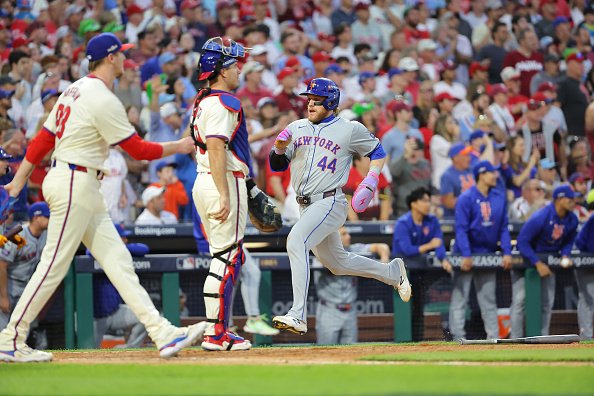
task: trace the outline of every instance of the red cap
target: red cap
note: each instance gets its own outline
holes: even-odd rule
[[[370,5],[364,2],[358,2],[354,7],[354,11],[364,10],[368,10]]]
[[[312,60],[315,64],[316,63],[324,61],[328,61],[332,59],[325,51],[318,51],[312,56]]]
[[[278,81],[282,81],[285,77],[292,75],[296,72],[293,68],[289,67],[285,67],[278,73],[277,77]]]
[[[140,14],[144,13],[144,10],[139,6],[135,4],[131,4],[131,5],[127,7],[126,12],[127,16],[129,17],[134,14],[140,13]]]
[[[397,102],[392,105],[390,110],[394,113],[395,113],[399,112],[403,110],[412,111],[413,106],[402,100],[398,100]]]
[[[497,94],[502,93],[506,93],[508,92],[508,88],[503,84],[499,83],[500,84],[495,84],[491,86],[490,92],[490,96],[493,97]]]
[[[469,67],[469,76],[472,77],[476,71],[480,70],[485,71],[486,71],[489,69],[489,65],[485,65],[480,63],[481,62],[472,62]]]
[[[459,102],[460,100],[454,97],[448,92],[441,92],[441,93],[435,96],[434,98],[434,102],[437,103],[445,99],[452,101],[454,101]]]
[[[542,82],[538,87],[537,91],[539,92],[552,91],[556,91],[556,90],[558,86],[550,82]]]
[[[26,38],[21,36],[22,37],[17,37],[17,38],[13,40],[12,45],[13,50],[15,50],[20,47],[23,46],[27,45],[31,42]]]
[[[218,11],[223,8],[227,8],[238,7],[238,5],[231,1],[228,1],[224,0],[222,1],[218,1],[216,6],[216,10]]]
[[[181,4],[180,9],[192,9],[197,7],[200,6],[200,2],[196,0],[183,0]]]
[[[15,20],[12,24],[10,28],[11,31],[19,31],[23,34],[24,34],[29,24],[24,20]]]
[[[131,69],[138,69],[140,66],[140,64],[139,64],[134,61],[130,59],[125,59],[123,64],[124,68],[124,70]]]
[[[542,102],[546,101],[547,99],[543,92],[537,92],[533,94],[530,99],[533,101]]]
[[[317,36],[318,40],[323,41],[335,42],[337,37],[329,35],[328,33],[323,32],[318,34]]]
[[[585,57],[582,53],[578,52],[573,52],[566,57],[566,62],[572,61],[576,61],[580,63],[583,63],[585,59]]]
[[[297,57],[289,57],[286,62],[284,67],[288,67],[292,68],[298,65],[301,65],[301,63]]]

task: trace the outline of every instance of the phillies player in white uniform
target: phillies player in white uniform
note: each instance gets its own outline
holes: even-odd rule
[[[238,87],[240,71],[237,66],[237,58],[245,55],[246,49],[231,40],[225,42],[218,36],[206,42],[202,50],[200,65],[200,80],[208,79],[210,87],[200,91],[194,104],[192,123],[192,133],[196,140],[197,176],[193,189],[193,197],[213,257],[204,287],[204,292],[207,323],[202,348],[209,351],[230,350],[246,350],[251,348],[251,343],[228,330],[232,293],[245,259],[242,244],[248,214],[247,209],[248,190],[257,189],[252,179],[245,181],[250,172],[251,163],[247,129],[240,101],[232,92]]]
[[[291,143],[282,150],[275,145],[269,156],[270,166],[273,171],[285,170],[291,162],[291,184],[297,194],[301,217],[292,228],[287,240],[287,251],[290,259],[293,289],[293,306],[287,315],[274,317],[273,322],[276,328],[300,334],[307,332],[307,321],[306,302],[310,279],[309,252],[313,251],[317,258],[336,275],[355,275],[377,279],[396,288],[405,303],[410,299],[411,291],[404,264],[401,259],[395,259],[387,265],[344,250],[338,231],[347,218],[348,203],[341,189],[347,181],[354,151],[371,159],[370,170],[353,195],[352,205],[355,212],[362,212],[367,206],[379,184],[379,177],[386,155],[380,143],[362,124],[337,117],[340,92],[335,82],[325,78],[316,78],[309,83],[307,91],[300,94],[308,97],[308,118],[295,121],[279,134],[277,141]]]
[[[187,153],[192,151],[191,138],[163,144],[145,142],[137,134],[127,119],[123,106],[111,90],[115,78],[123,74],[124,49],[130,48],[130,44],[123,46],[112,33],[103,33],[89,41],[86,52],[91,74],[75,82],[61,95],[43,127],[34,139],[14,179],[6,188],[15,197],[23,187],[35,165],[53,148],[52,166],[43,183],[43,191],[51,211],[46,245],[42,253],[40,262],[14,310],[6,329],[0,333],[0,360],[18,362],[51,360],[52,354],[30,348],[25,343],[29,325],[37,316],[67,272],[76,251],[82,241],[99,263],[123,299],[143,324],[160,351],[160,356],[166,358],[176,355],[181,349],[192,344],[204,332],[204,322],[185,328],[177,328],[159,315],[133,269],[131,255],[123,243],[109,216],[104,200],[99,190],[101,177],[110,145],[119,145],[135,158],[152,160],[179,152]]]

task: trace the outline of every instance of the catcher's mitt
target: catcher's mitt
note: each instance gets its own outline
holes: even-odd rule
[[[267,195],[260,191],[254,198],[248,198],[248,210],[250,218],[255,227],[262,232],[274,232],[279,231],[282,227],[282,219],[281,214],[277,207],[270,202]]]

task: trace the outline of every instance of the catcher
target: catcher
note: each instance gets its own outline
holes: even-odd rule
[[[194,103],[191,124],[191,132],[195,141],[198,172],[193,190],[193,196],[198,214],[202,220],[205,234],[213,257],[204,287],[204,293],[207,321],[204,340],[201,345],[203,349],[211,351],[232,350],[246,350],[251,348],[250,342],[229,331],[228,325],[233,288],[238,279],[244,259],[242,244],[249,209],[253,223],[263,232],[277,231],[282,225],[280,214],[257,187],[252,179],[247,177],[251,172],[251,163],[247,129],[241,103],[232,92],[238,87],[240,71],[237,66],[237,58],[245,56],[248,49],[233,41],[216,37],[207,41],[202,48],[198,72],[200,81],[208,80],[209,87],[200,91]]]

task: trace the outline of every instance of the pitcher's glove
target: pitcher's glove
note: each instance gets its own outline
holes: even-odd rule
[[[248,193],[248,211],[251,221],[258,230],[262,232],[274,232],[279,231],[282,227],[282,220],[281,213],[275,205],[271,203],[267,195],[260,191],[251,177],[246,180],[246,186]]]

